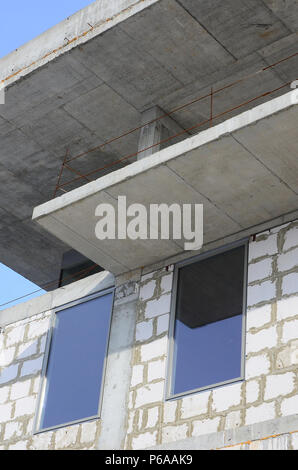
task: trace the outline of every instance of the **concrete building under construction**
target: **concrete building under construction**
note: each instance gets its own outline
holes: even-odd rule
[[[98,0],[0,60],[0,82],[5,94],[5,104],[0,104],[0,261],[45,290],[47,294],[0,311],[0,450],[75,449],[173,449],[298,450],[298,16],[298,0]],[[198,249],[186,249],[187,236],[177,237],[171,229],[167,238],[156,223],[154,237],[97,237],[98,206],[119,210],[119,196],[127,202],[115,219],[115,233],[121,233],[125,209],[139,206],[149,213],[153,205],[175,206],[197,205],[203,208],[203,245]]]

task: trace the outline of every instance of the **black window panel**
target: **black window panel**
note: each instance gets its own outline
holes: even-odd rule
[[[104,271],[104,268],[99,266],[95,266],[95,263],[73,249],[63,254],[60,278],[59,287],[65,286],[74,282],[77,280],[85,278],[96,273]]]

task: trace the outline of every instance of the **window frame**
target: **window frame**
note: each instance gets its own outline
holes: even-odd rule
[[[86,296],[74,301],[69,302],[53,309],[51,315],[50,326],[48,331],[40,380],[40,383],[34,420],[33,427],[33,435],[35,435],[55,430],[72,426],[81,423],[93,421],[101,418],[104,386],[105,382],[107,365],[108,354],[111,332],[112,318],[115,295],[115,286],[102,291]],[[96,415],[65,423],[47,428],[41,428],[41,417],[45,398],[46,382],[46,374],[49,362],[52,342],[56,321],[57,313],[72,307],[106,295],[112,293],[112,298],[108,331],[102,375],[101,385],[99,395],[98,411]]]
[[[173,281],[173,288],[171,301],[168,350],[167,359],[167,368],[165,392],[165,401],[174,400],[198,393],[245,380],[245,366],[246,344],[247,307],[247,289],[248,267],[248,253],[249,237],[235,242],[230,243],[221,247],[205,252],[177,263],[174,268]],[[242,346],[241,351],[241,373],[239,377],[203,387],[201,387],[176,394],[172,393],[173,387],[174,367],[175,337],[174,339],[175,329],[178,285],[179,269],[186,266],[196,263],[203,260],[231,250],[243,246],[245,250],[244,255],[243,292],[242,322],[241,341]]]

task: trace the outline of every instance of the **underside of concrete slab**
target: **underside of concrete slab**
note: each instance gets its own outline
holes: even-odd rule
[[[149,204],[204,204],[204,243],[208,244],[218,239],[267,222],[279,217],[289,216],[298,209],[298,164],[297,153],[298,91],[295,90],[255,108],[141,160],[72,191],[35,209],[32,218],[53,235],[116,275],[178,255],[184,251],[184,240],[98,240],[95,233],[96,209],[99,204],[110,203],[117,210],[119,196],[126,196],[128,204],[141,203],[149,210]]]
[[[6,57],[0,60],[0,79],[6,88],[6,104],[0,107],[0,260],[38,285],[58,278],[62,253],[69,249],[69,241],[60,242],[31,221],[32,208],[47,201],[53,196],[58,175],[66,150],[73,156],[99,145],[141,124],[143,113],[156,106],[166,113],[209,93],[211,88],[218,90],[237,80],[238,84],[217,95],[214,100],[214,125],[285,92],[286,88],[278,89],[298,77],[298,61],[297,48],[298,4],[291,1],[291,8],[281,0],[223,1],[187,0],[99,0]],[[134,161],[137,157],[123,161],[115,167],[109,167],[110,163],[137,151],[140,131],[105,146],[74,162],[74,171],[88,173],[99,167],[107,167],[90,178],[94,180]],[[180,109],[171,115],[179,129],[187,129],[210,118],[210,97]],[[73,177],[73,173],[66,169],[61,180],[62,185]],[[190,134],[197,134],[203,127],[191,129]],[[64,187],[66,191],[77,187],[76,183]],[[261,96],[270,90],[276,90],[272,96]],[[246,105],[237,110],[238,105],[247,101]],[[228,115],[220,115],[228,109],[232,109]],[[249,101],[260,95],[258,102]],[[249,81],[240,80],[249,75]],[[267,69],[262,73],[255,73],[262,69]]]

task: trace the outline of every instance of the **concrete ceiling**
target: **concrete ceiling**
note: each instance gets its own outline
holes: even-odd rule
[[[124,18],[105,32],[77,45],[75,41],[67,53],[55,56],[21,77],[17,75],[10,80],[6,93],[6,105],[0,105],[0,261],[39,285],[58,278],[61,255],[70,248],[31,222],[32,208],[51,199],[66,148],[73,156],[141,124],[141,112],[156,104],[167,112],[210,91],[211,86],[217,89],[297,52],[298,0],[224,0],[158,0],[150,3],[148,7]],[[298,77],[298,61],[298,56],[217,95],[214,104],[215,115],[267,91],[277,88]],[[137,150],[138,132],[75,162],[74,168],[81,172],[90,171]],[[209,98],[172,115],[184,130],[210,117]],[[220,118],[219,122],[272,97],[270,95]],[[29,64],[42,41],[37,38],[26,60]],[[13,55],[0,60],[0,66],[8,70],[14,59]],[[72,173],[64,171],[62,183],[74,177]],[[110,168],[93,176],[97,178],[113,170]],[[283,89],[272,96],[284,93],[288,89]],[[75,184],[67,186],[69,190],[75,188]],[[54,46],[49,42],[48,49]]]
[[[143,204],[150,215],[150,204],[204,204],[204,245],[236,233],[241,233],[265,223],[274,225],[278,218],[292,217],[298,208],[298,161],[297,157],[298,137],[297,131],[298,113],[298,91],[295,90],[202,132],[111,174],[107,175],[36,208],[33,217],[39,224],[61,240],[69,242],[72,247],[116,275],[135,269],[151,265],[161,260],[168,260],[183,253],[186,239],[153,240],[107,239],[98,241],[95,231],[96,224],[99,219],[95,216],[97,205],[109,203],[115,208],[117,226],[118,196],[127,196],[127,206],[136,203]]]

